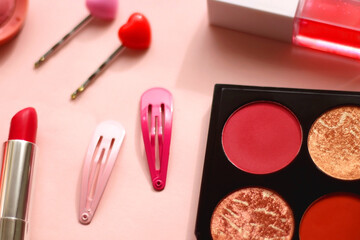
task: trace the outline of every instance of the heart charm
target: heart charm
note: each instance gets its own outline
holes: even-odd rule
[[[116,16],[118,5],[118,1],[116,0],[86,0],[86,5],[91,15],[97,18],[104,20],[113,20]]]
[[[145,49],[149,47],[151,40],[151,32],[150,25],[148,21],[144,15],[139,13],[134,13],[129,18],[127,23],[122,26],[119,30],[118,34],[119,38],[124,46],[128,48],[135,49]]]

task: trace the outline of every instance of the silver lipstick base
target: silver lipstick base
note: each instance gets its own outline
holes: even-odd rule
[[[26,229],[27,225],[26,221],[19,219],[5,218],[1,218],[0,221],[0,240],[20,240],[25,239],[26,233]]]
[[[34,143],[20,140],[10,140],[4,143],[4,156],[2,165],[0,185],[1,186],[0,193],[0,240],[24,240],[28,239],[28,223],[27,225],[31,191],[32,179],[34,164],[35,151],[36,147]]]

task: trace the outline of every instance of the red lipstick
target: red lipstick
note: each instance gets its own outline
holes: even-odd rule
[[[36,112],[34,108],[29,107],[24,109],[20,111],[15,115],[12,118],[10,127],[9,136],[8,140],[23,140],[28,141],[34,143],[36,143],[37,124],[37,116]]]
[[[1,173],[0,184],[0,240],[23,240],[28,238],[28,213],[30,205],[31,185],[34,168],[36,134],[37,130],[37,115],[34,108],[25,108],[14,115],[11,121],[8,141],[5,142]]]

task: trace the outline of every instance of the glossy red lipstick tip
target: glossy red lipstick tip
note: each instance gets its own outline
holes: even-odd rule
[[[30,107],[22,110],[13,116],[10,127],[9,136],[8,140],[23,140],[28,141],[34,143],[36,142],[37,124],[37,114],[34,108]]]

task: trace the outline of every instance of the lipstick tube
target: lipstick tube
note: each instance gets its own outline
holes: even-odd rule
[[[0,240],[23,240],[28,238],[28,214],[31,191],[32,179],[34,168],[34,160],[36,147],[35,142],[37,123],[36,113],[34,109],[30,108],[21,111],[13,117],[10,129],[9,140],[4,143],[4,152],[2,166],[0,185]]]
[[[34,162],[35,150],[36,146],[33,143],[21,140],[10,140],[4,143],[4,153],[2,175],[1,181],[0,204],[0,240],[20,240],[25,239],[27,220],[27,212],[30,196],[31,182]]]

